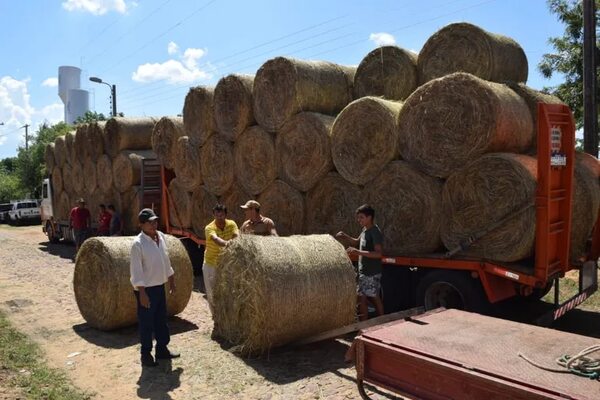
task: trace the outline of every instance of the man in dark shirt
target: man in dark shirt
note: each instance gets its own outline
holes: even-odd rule
[[[274,222],[269,218],[263,216],[260,212],[260,204],[256,201],[250,200],[240,207],[245,211],[246,220],[242,225],[240,230],[242,234],[251,234],[263,236],[278,236],[276,231]]]
[[[112,218],[111,214],[107,210],[105,204],[99,204],[98,227],[98,236],[109,236],[110,223]]]
[[[109,230],[109,236],[118,236],[122,235],[123,228],[123,224],[122,219],[119,213],[115,209],[114,205],[110,204],[108,207],[108,211],[111,215],[110,225]]]
[[[350,243],[350,247],[346,248],[349,255],[354,254],[359,256],[358,261],[359,278],[358,281],[357,299],[359,307],[359,320],[366,320],[368,317],[368,302],[371,302],[375,307],[377,315],[383,315],[383,304],[380,297],[382,265],[381,260],[382,254],[383,236],[378,226],[374,224],[374,220],[375,210],[370,206],[366,204],[359,207],[356,211],[357,220],[362,228],[359,238],[354,238],[341,231],[335,237],[343,242]]]
[[[77,253],[80,247],[87,237],[89,228],[91,227],[91,215],[89,211],[85,206],[85,202],[83,198],[77,200],[78,206],[73,208],[70,213],[70,228],[73,229],[75,238],[76,251]]]

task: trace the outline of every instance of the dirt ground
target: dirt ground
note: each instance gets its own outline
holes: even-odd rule
[[[228,351],[226,346],[211,339],[212,323],[203,293],[201,279],[197,279],[189,304],[182,314],[170,320],[172,338],[170,347],[183,355],[169,363],[163,361],[158,368],[142,368],[139,363],[139,348],[136,327],[109,332],[102,332],[88,326],[79,313],[72,289],[74,246],[48,243],[39,226],[21,227],[17,228],[0,225],[0,309],[5,312],[13,325],[41,345],[50,365],[64,370],[75,385],[99,399],[219,399],[241,398],[262,399],[360,399],[355,383],[355,369],[344,361],[344,355],[349,345],[347,341],[329,341],[292,350],[276,351],[267,358],[244,359]],[[374,388],[368,388],[374,399],[396,398]],[[0,392],[0,398],[9,394]]]

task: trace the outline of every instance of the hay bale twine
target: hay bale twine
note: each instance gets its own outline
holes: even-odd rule
[[[75,149],[75,139],[77,132],[73,131],[65,134],[66,162],[67,164],[72,165],[75,161],[79,161]]]
[[[530,204],[534,206],[537,182],[537,160],[529,156],[505,153],[492,153],[483,156],[450,176],[444,186],[442,197],[441,236],[446,249],[454,249],[464,240],[506,220],[505,222],[482,237],[460,254],[504,262],[517,261],[531,256],[534,250],[535,236],[535,207],[531,207],[522,213],[516,214]]]
[[[501,35],[488,32],[474,25],[467,23],[454,23],[444,27],[429,38],[421,50],[418,57],[418,68],[420,85],[433,79],[456,72],[467,72],[489,81],[501,82],[505,81],[526,82],[528,74],[528,64],[526,56],[520,45],[511,38]]]
[[[254,199],[254,196],[251,195],[244,191],[243,187],[236,182],[230,188],[221,198],[221,203],[225,205],[228,210],[228,219],[233,219],[240,228],[245,219],[245,212],[240,206],[244,204],[249,200]]]
[[[399,126],[400,152],[403,158],[421,170],[432,176],[445,177],[485,153],[500,152],[523,152],[530,148],[533,141],[533,124],[529,110],[524,100],[505,85],[486,81],[466,73],[457,73],[431,81],[417,89],[405,102],[399,114]]]
[[[72,160],[71,165],[71,178],[73,182],[73,194],[82,196],[85,189],[85,178],[82,164],[77,160]],[[63,184],[64,186],[64,181]]]
[[[170,224],[179,228],[188,228],[192,226],[192,195],[184,186],[180,184],[180,179],[177,177],[172,179],[168,186],[169,200],[169,216]]]
[[[155,125],[152,134],[152,148],[161,164],[169,169],[173,169],[175,166],[175,162],[176,158],[174,149],[177,142],[177,139],[185,134],[183,118],[179,117],[162,117]]]
[[[97,185],[101,191],[107,193],[113,189],[113,183],[112,160],[108,155],[104,154],[98,158],[96,164],[96,173]]]
[[[65,165],[62,169],[62,176],[63,190],[68,193],[69,197],[73,194],[74,190],[74,185],[72,175],[72,168],[69,164],[65,164]]]
[[[156,120],[150,117],[144,118],[133,118],[113,117],[107,121],[104,129],[105,151],[108,155],[114,158],[123,150],[148,150],[152,148],[151,139],[152,133]]]
[[[73,145],[74,146],[74,150],[77,155],[78,161],[83,164],[84,158],[88,156],[89,143],[88,138],[88,124],[81,124],[77,126],[77,127]]]
[[[192,193],[192,226],[195,234],[202,238],[205,236],[204,231],[205,226],[214,219],[212,210],[218,201],[217,197],[206,189],[206,188],[203,184]]]
[[[120,193],[120,198],[119,207],[123,221],[123,229],[125,234],[128,235],[136,234],[140,232],[139,221],[138,216],[139,212],[142,208],[140,188],[139,186],[132,186],[125,191]]]
[[[127,150],[121,152],[113,159],[112,164],[113,185],[119,192],[123,192],[127,190],[132,186],[140,184],[141,178],[142,160],[146,158],[154,159],[157,156],[150,150],[139,150],[131,151]]]
[[[404,100],[418,87],[417,60],[417,54],[395,46],[382,46],[373,50],[366,55],[358,66],[354,79],[354,98],[356,99],[367,96],[381,96],[389,100]]]
[[[62,170],[60,167],[56,166],[52,169],[51,176],[52,184],[52,188],[53,192],[58,193],[60,193],[63,189],[63,177]]]
[[[278,234],[282,236],[287,236],[297,234],[303,234],[304,228],[305,207],[303,195],[298,191],[283,181],[279,180],[275,180],[267,189],[260,194],[257,200],[261,205],[261,213],[274,221]]]
[[[87,150],[88,154],[94,162],[98,160],[104,153],[104,145],[105,141],[104,136],[104,128],[106,124],[106,121],[96,121],[88,124],[86,136],[87,140]]]
[[[174,169],[180,185],[190,192],[202,184],[201,164],[200,157],[201,150],[199,145],[195,142],[190,140],[188,136],[183,136],[178,138],[174,148]]]
[[[97,237],[86,240],[82,246],[76,260],[73,279],[73,286],[76,301],[82,316],[90,326],[102,330],[109,330],[134,325],[137,321],[137,307],[130,280],[130,260],[131,248],[135,237]],[[172,316],[178,314],[184,310],[190,298],[193,287],[193,277],[192,266],[185,248],[179,239],[167,234],[166,239],[167,252],[174,272],[174,278],[177,289],[172,295],[167,292],[167,315]]]
[[[572,220],[570,244],[570,258],[572,262],[577,262],[580,257],[585,256],[587,245],[587,241],[591,234],[598,216],[598,210],[600,206],[600,187],[599,183],[600,173],[600,166],[596,158],[586,153],[577,152],[575,157],[574,174],[574,190],[572,200]]]
[[[270,132],[277,132],[289,117],[301,111],[311,111],[325,114],[334,115],[340,111],[352,100],[351,91],[347,74],[339,65],[333,63],[320,61],[306,61],[282,57],[278,57],[267,61],[261,66],[256,75],[254,82],[254,115],[259,124]]]
[[[53,170],[56,165],[54,153],[55,144],[53,143],[49,143],[45,146],[44,153],[44,161],[46,170],[48,174],[51,174]]]
[[[63,168],[66,162],[67,155],[66,148],[66,141],[65,136],[60,136],[55,139],[54,144],[54,151],[55,163],[61,168]]]
[[[359,185],[363,185],[378,176],[387,164],[399,155],[398,117],[402,108],[402,103],[382,99],[375,97],[364,97],[350,103],[336,118],[332,128],[331,138],[332,158],[338,172],[348,181]]]
[[[302,112],[293,116],[284,124],[276,138],[275,144],[277,161],[277,169],[281,178],[298,190],[305,192],[312,188],[318,182],[334,167],[331,157],[331,141],[330,136],[334,118],[326,115],[309,112]]]
[[[92,159],[90,155],[84,157],[83,164],[84,187],[88,192],[92,192],[96,190],[98,180],[97,179],[97,168],[96,164]]]
[[[217,272],[214,293],[214,311],[213,316],[218,334],[239,347],[243,354],[258,354],[267,352],[270,348],[278,346],[325,331],[350,324],[355,321],[356,285],[354,269],[343,248],[335,239],[328,235],[295,236],[287,238],[245,235],[232,242],[224,251]]]
[[[205,141],[216,131],[216,125],[214,115],[214,88],[198,86],[190,88],[185,98],[183,110],[183,121],[185,129],[185,134],[200,145],[204,145]]]
[[[234,164],[233,149],[231,144],[219,135],[214,135],[209,138],[201,149],[200,164],[201,162],[201,174],[205,188],[215,195],[221,195],[230,188],[234,180],[234,168],[232,168]]]
[[[345,232],[351,232],[356,231],[355,210],[361,205],[365,203],[362,191],[360,187],[349,182],[344,179],[336,172],[331,172],[306,194],[306,234],[312,234],[325,233],[333,235],[341,230]]]
[[[369,190],[365,190],[365,201],[375,208],[375,222],[381,229],[384,236],[384,252],[391,255],[424,254],[435,252],[441,248],[440,229],[442,181],[418,171],[404,161],[392,161],[376,179],[367,185]],[[350,214],[346,217],[351,221],[354,214]]]
[[[277,176],[277,167],[274,141],[270,134],[259,126],[254,126],[245,130],[239,137],[235,143],[233,150],[235,175],[242,186],[248,193],[256,195],[264,190],[274,181]]]
[[[254,81],[254,76],[231,74],[220,79],[215,88],[214,95],[214,111],[216,126],[220,134],[228,140],[233,142],[249,126],[253,125],[255,121],[253,112],[252,93]]]

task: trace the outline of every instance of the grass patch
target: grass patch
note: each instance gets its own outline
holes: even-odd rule
[[[578,293],[579,283],[576,279],[569,277],[560,279],[559,288],[559,298],[561,303],[576,295]],[[600,289],[587,299],[580,305],[577,308],[590,311],[600,312]],[[542,300],[546,302],[553,303],[554,301],[554,287],[550,291]],[[600,282],[600,270],[598,276]]]
[[[91,399],[90,395],[74,387],[62,371],[48,367],[45,362],[39,347],[25,335],[13,328],[4,314],[0,312],[0,367],[9,371],[7,383],[12,386],[19,389],[21,393],[29,399],[71,400]]]

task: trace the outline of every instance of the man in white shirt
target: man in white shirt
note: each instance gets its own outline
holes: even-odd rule
[[[156,340],[155,359],[169,359],[179,357],[178,353],[171,352],[167,347],[170,340],[169,330],[167,324],[167,313],[165,289],[165,284],[168,280],[170,294],[175,291],[174,273],[167,253],[165,235],[157,230],[158,222],[158,216],[150,209],[146,208],[140,211],[138,218],[142,232],[135,238],[131,249],[130,270],[132,283],[137,302],[137,311],[141,348],[141,362],[143,366],[152,367],[158,365],[152,355],[153,339],[153,333]]]

